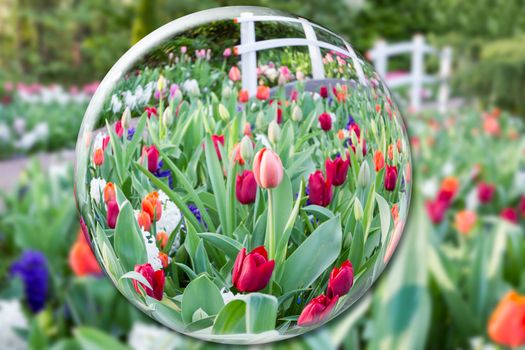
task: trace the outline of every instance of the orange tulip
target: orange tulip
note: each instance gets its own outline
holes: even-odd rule
[[[164,249],[168,242],[169,236],[168,238],[168,234],[164,231],[159,231],[156,235],[156,239],[160,244],[160,248],[163,249]]]
[[[442,180],[441,187],[440,186],[441,191],[449,193],[453,196],[456,194],[459,187],[459,181],[456,177],[450,176]]]
[[[158,256],[161,261],[163,268],[167,268],[167,267],[169,263],[169,259],[167,254],[163,252],[159,252]]]
[[[270,94],[270,88],[267,86],[261,85],[257,87],[256,98],[260,100],[266,100],[269,98]]]
[[[497,118],[492,116],[488,116],[485,120],[483,124],[483,127],[485,131],[488,135],[496,136],[500,134],[501,129],[500,128],[499,122]]]
[[[151,227],[151,219],[149,214],[143,211],[139,213],[138,216],[137,220],[138,220],[139,227],[143,228],[145,231],[149,231]]]
[[[385,160],[383,155],[381,151],[379,150],[377,150],[374,154],[374,159],[376,173],[377,172],[384,168],[385,162]]]
[[[390,160],[394,160],[393,159],[394,153],[393,155],[394,148],[393,144],[390,144],[388,147],[388,156]]]
[[[525,345],[525,296],[520,295],[514,291],[509,291],[500,301],[494,310],[488,322],[488,334],[492,341],[499,344],[510,347],[516,347]]]
[[[102,271],[91,249],[82,232],[79,232],[76,242],[73,245],[69,253],[69,265],[71,269],[75,275],[80,277],[88,275],[100,275]]]
[[[93,163],[97,166],[99,166],[103,164],[104,162],[104,152],[102,148],[98,148],[94,151],[93,158]]]
[[[471,231],[475,224],[477,219],[477,216],[475,212],[467,210],[463,210],[456,213],[455,220],[455,226],[458,231],[463,234],[467,234]]]
[[[151,223],[152,222],[157,221],[161,218],[162,214],[162,206],[157,192],[153,191],[147,195],[142,201],[142,208],[143,212],[149,213]]]
[[[116,196],[115,187],[113,183],[112,182],[108,182],[104,188],[104,201],[106,204],[111,201],[115,201],[116,200]]]
[[[238,100],[240,103],[244,103],[248,102],[249,98],[249,94],[247,90],[240,90],[238,96]]]

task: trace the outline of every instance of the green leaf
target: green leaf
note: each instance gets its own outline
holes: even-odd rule
[[[131,279],[136,280],[146,286],[147,288],[152,289],[154,289],[153,288],[143,275],[135,271],[130,271],[119,278],[121,279]]]
[[[232,259],[235,259],[238,253],[242,248],[242,244],[233,239],[224,235],[219,234],[210,232],[206,232],[204,233],[198,233],[198,236],[217,248],[221,250]]]
[[[283,275],[280,282],[284,292],[307,287],[311,285],[337,258],[340,252],[342,243],[342,235],[340,221],[340,217],[336,216],[320,225],[292,254],[285,262],[285,267]]]
[[[83,350],[104,350],[108,349],[117,350],[132,350],[129,347],[119,342],[111,335],[109,335],[99,330],[87,327],[79,327],[73,331],[75,338],[78,342]]]
[[[206,163],[210,180],[216,203],[222,229],[226,235],[230,235],[232,233],[226,209],[226,192],[223,171],[215,150],[213,142],[210,137],[207,137],[205,141],[205,151]]]
[[[248,333],[255,333],[255,334],[276,329],[275,328],[278,305],[278,301],[276,297],[270,295],[258,293],[250,293],[245,300],[246,304],[246,329]]]
[[[333,212],[326,208],[316,205],[310,205],[303,208],[301,209],[308,213],[313,215],[318,219],[325,221],[334,217],[334,216]]]
[[[221,294],[217,286],[205,275],[201,275],[194,280],[190,282],[184,291],[181,304],[182,312],[182,318],[185,323],[188,324],[192,323],[193,314],[200,308],[209,315],[217,315],[223,306],[224,302]]]
[[[133,271],[136,264],[142,264],[147,262],[147,257],[145,244],[131,205],[127,200],[121,208],[118,217],[115,232],[115,251],[117,256],[125,271]]]
[[[381,225],[381,242],[386,246],[390,225],[391,214],[389,205],[385,199],[380,195],[376,193],[376,200],[378,205]]]
[[[246,332],[246,321],[245,317],[246,309],[246,303],[242,300],[233,300],[224,306],[221,310],[217,316],[215,321],[213,325],[212,332],[215,334],[237,334]]]

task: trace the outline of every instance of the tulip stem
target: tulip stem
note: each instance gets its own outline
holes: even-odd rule
[[[269,260],[273,260],[275,257],[275,232],[274,228],[273,207],[273,200],[272,189],[268,189],[268,218],[267,222],[268,228],[267,227],[268,239]]]

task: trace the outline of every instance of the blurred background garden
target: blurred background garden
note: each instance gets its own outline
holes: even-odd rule
[[[431,102],[416,112],[403,88],[395,91],[409,130],[414,164],[414,190],[409,224],[394,260],[371,292],[348,312],[311,336],[279,344],[281,348],[344,349],[483,349],[525,346],[525,231],[525,138],[522,133],[525,110],[525,1],[521,0],[459,0],[397,1],[375,0],[289,1],[171,0],[0,0],[0,326],[0,349],[177,349],[213,347],[163,329],[130,305],[104,276],[80,233],[73,194],[73,150],[85,109],[103,76],[126,50],[152,30],[185,14],[217,6],[252,5],[269,7],[298,14],[343,35],[364,57],[381,38],[390,43],[409,41],[417,34],[424,34],[426,42],[436,48],[451,47],[453,53],[449,86],[453,102],[446,111],[438,111]],[[215,45],[197,33],[192,39],[182,43],[191,55],[197,50],[210,50],[212,57],[224,58]],[[410,75],[412,60],[409,54],[390,59],[387,69],[390,75]],[[429,102],[438,98],[436,85],[428,84],[419,91]],[[439,74],[440,60],[430,57],[424,61],[426,72]]]

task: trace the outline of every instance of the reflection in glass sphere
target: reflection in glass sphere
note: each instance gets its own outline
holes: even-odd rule
[[[226,343],[262,343],[299,335],[328,321],[359,299],[381,273],[397,245],[407,217],[411,185],[411,160],[408,140],[401,116],[376,72],[341,37],[304,19],[263,8],[231,7],[200,12],[169,23],[139,42],[116,63],[97,91],[85,115],[77,144],[76,197],[86,233],[102,266],[115,285],[137,308],[172,329],[198,338]]]

